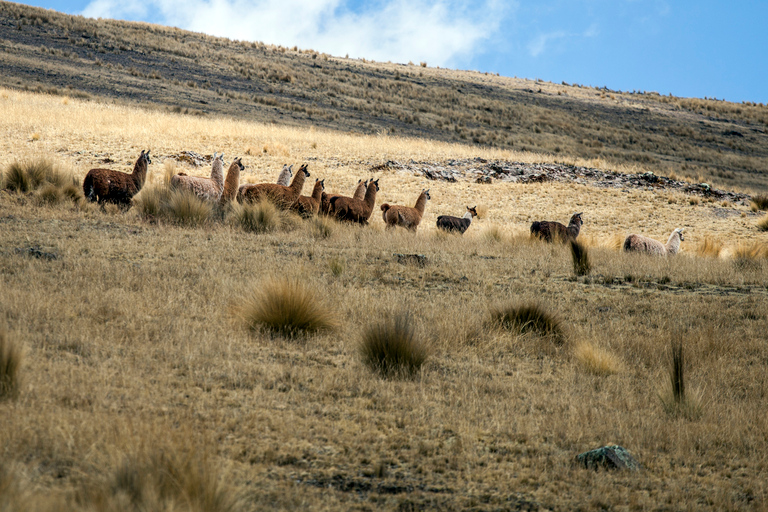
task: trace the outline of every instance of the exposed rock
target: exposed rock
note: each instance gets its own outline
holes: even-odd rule
[[[201,155],[195,152],[191,151],[183,151],[177,155],[173,155],[170,157],[180,162],[185,162],[192,165],[196,166],[200,166],[212,163],[212,155]]]
[[[44,259],[49,261],[58,259],[58,255],[51,252],[43,251],[40,247],[36,246],[25,248],[16,248],[15,253],[32,257],[39,259]]]
[[[606,446],[582,453],[576,456],[576,460],[578,464],[588,469],[596,469],[600,468],[611,469],[621,469],[636,470],[640,469],[640,465],[629,453],[626,449],[618,445],[606,445]]]

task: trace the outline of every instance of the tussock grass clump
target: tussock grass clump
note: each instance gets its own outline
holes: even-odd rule
[[[328,261],[330,271],[335,277],[339,277],[343,273],[345,269],[345,260],[339,257],[333,257]]]
[[[762,210],[768,210],[768,194],[757,194],[752,196],[750,204],[753,211]]]
[[[490,242],[494,242],[498,243],[503,241],[504,236],[501,228],[497,225],[491,225],[482,230],[482,237],[486,240]]]
[[[608,351],[597,346],[587,341],[582,341],[577,344],[574,349],[574,356],[580,365],[586,372],[599,376],[607,376],[619,373],[623,370],[624,366],[621,360],[616,356]]]
[[[151,186],[143,188],[139,195],[135,198],[134,202],[141,217],[145,220],[153,222],[160,220],[164,213],[164,205],[168,202],[170,195],[170,189],[160,186]]]
[[[171,221],[177,224],[190,227],[195,227],[203,225],[210,219],[213,211],[213,204],[202,199],[193,193],[187,190],[171,190],[165,208],[166,217]]]
[[[759,222],[758,220],[757,226],[760,231],[768,231],[768,214],[766,214]]]
[[[332,236],[336,227],[337,223],[332,217],[325,215],[317,215],[309,220],[309,229],[313,238],[318,239],[326,239]]]
[[[335,329],[338,325],[335,312],[326,305],[317,291],[303,284],[299,280],[282,278],[266,282],[257,293],[244,301],[242,308],[242,315],[247,325],[254,330],[263,328],[280,335],[292,337],[302,334],[308,334]]]
[[[717,240],[710,236],[705,236],[703,240],[697,245],[696,250],[696,254],[700,256],[718,258],[720,255],[724,247],[723,243],[719,240]]]
[[[585,276],[589,274],[592,268],[589,256],[588,250],[585,244],[575,240],[571,240],[570,244],[574,273],[578,276]]]
[[[11,163],[3,174],[2,184],[2,188],[8,190],[23,193],[28,193],[37,189],[46,184],[51,184],[59,187],[63,187],[70,184],[77,184],[77,181],[72,174],[64,171],[57,167],[51,159],[44,157],[29,160],[15,161]]]
[[[0,401],[15,399],[18,396],[20,387],[20,370],[23,360],[23,353],[19,344],[14,341],[4,330],[0,330]]]
[[[367,327],[363,332],[360,348],[360,354],[364,363],[375,372],[387,378],[408,378],[416,375],[428,358],[428,352],[425,346],[417,337],[415,323],[410,313],[399,312]]]
[[[559,344],[564,343],[565,335],[561,320],[555,315],[551,313],[539,304],[501,305],[490,308],[490,324],[521,334],[532,333],[550,337]]]
[[[187,453],[163,452],[149,456],[130,456],[103,480],[92,483],[79,492],[78,501],[84,504],[84,510],[178,510],[224,512],[235,512],[242,509],[242,499],[224,481],[220,474],[220,470],[212,463],[209,456],[192,452]]]
[[[692,420],[699,418],[702,414],[703,408],[703,400],[700,392],[686,389],[684,352],[682,338],[671,342],[671,364],[669,372],[670,379],[667,386],[662,387],[658,394],[665,412],[674,417],[681,416],[687,419]]]
[[[54,206],[60,204],[64,198],[63,190],[58,186],[51,183],[47,183],[38,190],[34,198],[34,203],[38,206]]]
[[[281,213],[275,205],[268,201],[264,200],[254,204],[232,204],[231,217],[233,223],[248,232],[257,233],[266,233],[275,231],[281,226]]]

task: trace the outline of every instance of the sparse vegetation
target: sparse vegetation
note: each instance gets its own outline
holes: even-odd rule
[[[761,194],[756,194],[752,196],[751,201],[752,211],[764,210],[768,210],[768,194],[760,193]]]
[[[671,416],[682,416],[690,420],[698,419],[703,414],[703,400],[700,392],[687,389],[685,379],[685,363],[683,342],[681,338],[671,342],[671,363],[669,371],[669,385],[663,387],[659,393],[659,397],[666,412]]]
[[[417,336],[415,322],[413,316],[406,312],[398,312],[365,327],[362,335],[362,339],[359,350],[363,361],[369,368],[385,377],[392,378],[408,378],[417,375],[428,358],[428,351],[422,340]]]
[[[584,276],[589,275],[592,269],[588,249],[583,243],[575,240],[570,240],[570,246],[574,272],[578,276]]]

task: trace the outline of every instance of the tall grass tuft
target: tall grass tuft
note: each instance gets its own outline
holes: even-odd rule
[[[530,332],[545,336],[551,337],[556,343],[561,344],[565,342],[565,334],[560,319],[537,303],[520,305],[501,305],[490,308],[490,324],[521,334],[525,334]]]
[[[668,385],[659,391],[659,398],[666,413],[673,417],[681,416],[691,420],[699,418],[702,414],[703,406],[701,395],[698,391],[691,392],[686,388],[685,377],[685,362],[682,336],[680,338],[671,342],[671,362]]]
[[[166,205],[166,217],[172,222],[183,226],[194,227],[200,226],[206,224],[211,217],[213,210],[213,204],[202,199],[193,193],[187,190],[171,190],[168,197]]]
[[[254,330],[263,328],[276,334],[291,337],[336,329],[338,323],[335,312],[327,306],[318,292],[295,279],[280,278],[266,282],[257,293],[244,301],[241,309],[243,318],[248,326]]]
[[[574,356],[583,369],[587,372],[599,376],[607,376],[619,373],[623,370],[624,366],[621,360],[613,354],[587,341],[581,341],[574,347]]]
[[[336,227],[336,221],[332,217],[325,215],[317,215],[309,220],[309,229],[311,234],[314,239],[327,239],[332,235]]]
[[[724,247],[723,243],[719,240],[715,239],[707,234],[703,239],[698,245],[696,249],[696,253],[700,256],[710,257],[717,258],[719,257]]]
[[[758,230],[763,231],[768,231],[768,214],[766,214],[759,222],[758,220],[757,226]]]
[[[62,189],[58,186],[52,183],[47,183],[38,190],[34,197],[34,203],[38,206],[54,206],[59,204],[63,201],[64,197]]]
[[[152,222],[156,222],[162,218],[164,214],[164,207],[167,203],[170,195],[170,190],[163,186],[149,186],[143,188],[139,195],[135,198],[134,202],[141,217],[145,220]]]
[[[232,208],[230,216],[233,223],[248,232],[259,233],[267,233],[277,230],[281,224],[281,213],[274,204],[266,200],[253,204],[232,204]]]
[[[768,194],[762,193],[764,194],[757,194],[751,197],[751,206],[753,211],[762,210],[768,210]]]
[[[211,461],[209,456],[192,451],[185,453],[170,451],[147,456],[136,456],[128,457],[102,482],[96,482],[78,492],[77,501],[83,504],[85,510],[178,510],[224,512],[235,512],[243,509],[242,499],[225,482],[221,476],[220,471]]]
[[[413,318],[410,313],[400,312],[386,318],[379,322],[369,326],[364,330],[359,350],[363,362],[374,371],[387,378],[408,378],[416,375],[428,358],[428,352],[425,346],[416,336],[416,329]]]
[[[62,170],[55,165],[51,159],[44,157],[39,157],[35,159],[12,162],[3,174],[2,188],[8,190],[23,193],[29,193],[39,188],[45,184],[52,184],[58,187],[63,187],[70,184],[77,184],[77,181],[71,173]]]
[[[578,276],[588,276],[592,269],[587,247],[579,241],[571,240],[570,244],[574,273]]]
[[[0,330],[0,401],[11,400],[17,398],[20,390],[20,370],[23,360],[23,352],[19,345],[15,342],[9,336],[4,330]]]

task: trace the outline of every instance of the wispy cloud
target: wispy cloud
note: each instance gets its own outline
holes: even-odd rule
[[[432,65],[453,66],[465,61],[481,49],[483,43],[498,31],[505,13],[512,5],[502,0],[469,1],[465,0],[384,0],[355,11],[346,0],[140,0],[129,2],[122,0],[93,0],[81,14],[88,17],[96,17],[141,20],[232,38],[313,49],[333,54],[396,62],[425,61]]]
[[[559,45],[562,41],[567,40],[573,42],[578,39],[584,39],[598,37],[600,32],[598,24],[594,23],[582,32],[553,31],[539,34],[530,41],[527,46],[530,55],[535,58],[543,54],[555,45]]]

